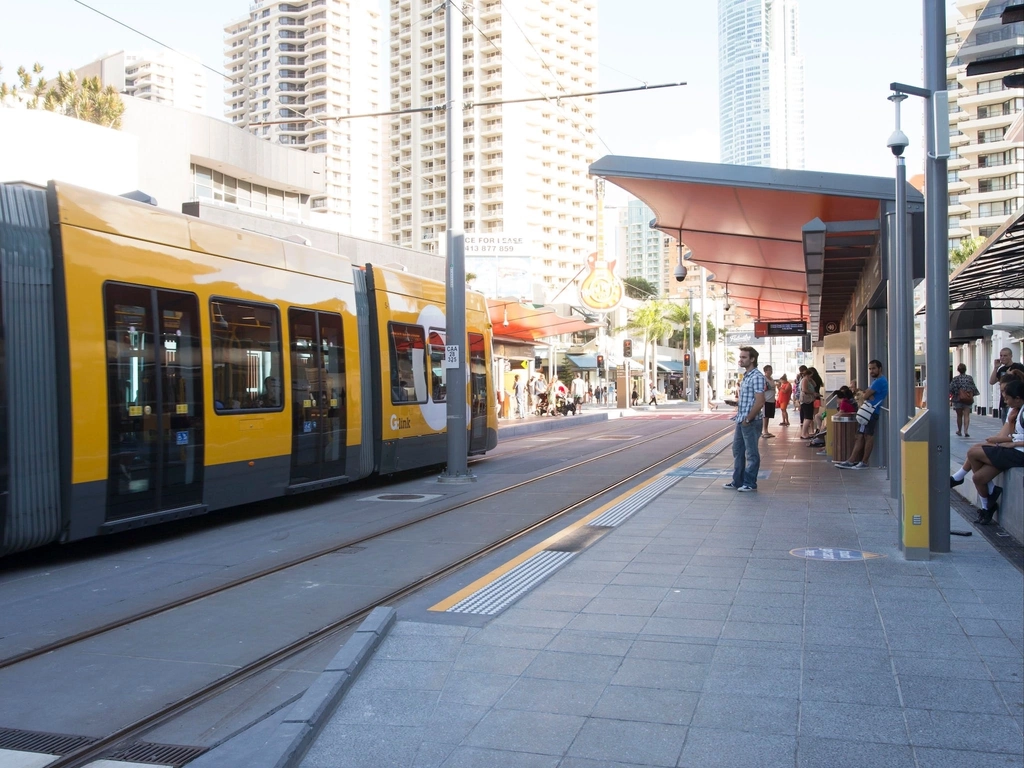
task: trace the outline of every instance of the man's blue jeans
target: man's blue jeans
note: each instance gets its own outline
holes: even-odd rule
[[[734,468],[732,482],[737,487],[746,485],[752,488],[757,488],[757,478],[760,464],[759,441],[762,429],[762,419],[758,418],[749,424],[744,426],[741,422],[736,422],[733,445]]]

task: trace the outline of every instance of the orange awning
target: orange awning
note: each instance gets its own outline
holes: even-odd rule
[[[600,324],[587,322],[582,318],[565,317],[557,314],[553,309],[528,303],[525,304],[516,299],[508,298],[487,299],[493,334],[496,339],[502,339],[531,342],[562,334],[579,332],[599,328]]]
[[[679,239],[692,250],[692,261],[713,271],[715,283],[727,283],[730,296],[756,319],[807,319],[809,311],[806,275],[801,228],[816,217],[825,222],[879,222],[882,202],[895,199],[895,181],[887,178],[780,169],[616,156],[605,156],[590,166],[591,174],[610,181],[645,202],[657,216],[653,227]],[[822,320],[841,320],[857,286],[861,273],[877,242],[877,231],[846,231],[848,236],[838,239],[843,247],[833,248],[829,240],[821,308]],[[908,201],[922,203],[923,196],[908,185]]]

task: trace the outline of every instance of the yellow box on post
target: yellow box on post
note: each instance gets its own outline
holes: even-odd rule
[[[900,439],[902,466],[902,485],[901,489],[902,511],[900,522],[900,545],[906,560],[930,560],[929,529],[930,524],[928,491],[929,473],[929,454],[928,450],[929,430],[928,409],[921,409],[900,431]]]

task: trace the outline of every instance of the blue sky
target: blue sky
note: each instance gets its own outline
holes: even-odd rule
[[[599,153],[714,161],[718,159],[716,0],[599,0],[599,84],[603,88],[685,81],[687,87],[600,98],[597,132],[610,149],[599,147]],[[800,0],[802,52],[805,60],[806,168],[813,170],[890,176],[894,164],[885,144],[894,120],[887,87],[892,80],[922,85],[921,0]],[[36,0],[5,4],[0,32],[0,62],[4,67],[3,79],[10,81],[17,65],[41,61],[48,75],[92,60],[106,51],[155,47],[152,43],[70,0]],[[210,67],[221,67],[223,24],[248,14],[249,0],[85,0],[90,5],[182,51],[190,52]],[[905,102],[903,128],[912,141],[907,155],[910,174],[922,170],[923,121],[920,99]],[[219,93],[224,81],[211,74],[208,88]],[[515,13],[517,0],[506,0]],[[505,35],[519,34],[512,26]],[[381,1],[386,20],[386,0]]]

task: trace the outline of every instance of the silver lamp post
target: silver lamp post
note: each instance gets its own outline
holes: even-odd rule
[[[886,142],[896,159],[895,215],[891,230],[892,236],[888,269],[889,359],[890,455],[889,459],[891,495],[896,499],[902,514],[902,467],[899,432],[913,415],[914,402],[913,325],[913,303],[912,270],[907,247],[907,219],[906,164],[903,154],[910,141],[901,129],[900,112],[901,103],[908,97],[902,93],[895,93],[888,98],[895,104],[895,129]]]

